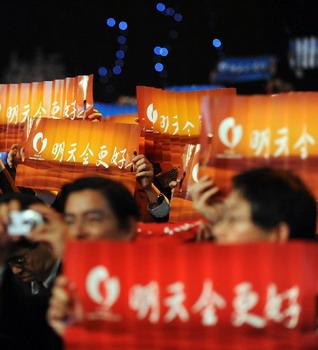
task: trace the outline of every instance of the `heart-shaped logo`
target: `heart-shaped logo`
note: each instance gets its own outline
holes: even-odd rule
[[[236,121],[235,121],[234,117],[228,117],[223,120],[219,125],[218,134],[221,141],[224,145],[231,149],[233,149],[238,145],[242,138],[243,134],[243,130],[241,125],[236,125]],[[230,134],[231,132],[231,136],[230,138]]]
[[[92,300],[98,304],[101,304],[109,310],[114,304],[117,300],[119,296],[120,292],[120,282],[118,278],[110,276],[108,271],[105,266],[100,265],[92,269],[89,273],[86,280],[86,289],[88,294]]]
[[[193,166],[192,173],[192,178],[195,183],[198,183],[199,179],[198,181],[199,167],[199,163],[197,163]]]
[[[33,149],[38,153],[36,154],[40,154],[46,149],[48,141],[46,137],[45,139],[44,136],[42,132],[38,132],[35,136],[33,140]],[[41,147],[38,146],[41,145]]]
[[[157,110],[154,110],[153,104],[150,104],[147,108],[147,109],[146,113],[148,118],[153,124],[157,121],[158,117],[158,113]]]

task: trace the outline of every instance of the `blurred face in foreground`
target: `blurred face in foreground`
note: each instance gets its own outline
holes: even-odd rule
[[[132,236],[132,232],[129,230],[121,228],[118,219],[111,208],[108,202],[101,193],[95,190],[85,189],[70,194],[67,199],[65,206],[65,211],[64,215],[65,221],[68,226],[71,238],[84,239],[104,239],[129,240]]]
[[[232,243],[245,243],[261,241],[285,241],[289,237],[285,233],[285,227],[279,227],[272,229],[265,229],[255,224],[252,219],[252,210],[250,202],[246,200],[238,190],[233,190],[226,199],[224,205],[224,211],[221,220],[214,225],[213,232],[217,243],[225,244]]]

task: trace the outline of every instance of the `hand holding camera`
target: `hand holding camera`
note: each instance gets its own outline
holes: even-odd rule
[[[27,237],[34,241],[45,242],[49,243],[53,250],[54,254],[56,258],[61,258],[63,254],[64,248],[64,242],[68,234],[68,230],[66,225],[61,215],[53,209],[41,204],[34,204],[30,206],[30,208],[40,214],[44,219],[44,223],[36,226],[32,229],[31,234]]]
[[[40,224],[44,224],[44,220],[41,214],[31,209],[20,211],[16,210],[9,212],[9,221],[8,225],[7,230],[9,236],[28,236],[35,227]]]

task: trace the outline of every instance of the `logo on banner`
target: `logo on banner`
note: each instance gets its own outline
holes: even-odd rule
[[[110,276],[108,271],[105,266],[100,265],[93,268],[88,274],[86,280],[86,289],[88,294],[92,301],[99,305],[99,308],[93,313],[90,316],[91,319],[101,319],[109,321],[119,321],[120,316],[113,313],[111,309],[118,299],[120,294],[120,282],[118,278]]]
[[[199,163],[196,163],[193,168],[192,171],[192,178],[195,183],[198,183],[199,181],[198,177],[199,171]]]
[[[243,134],[243,129],[241,125],[237,124],[234,117],[228,117],[223,120],[219,125],[218,134],[220,140],[228,149],[222,154],[218,154],[217,157],[224,158],[241,158],[241,155],[235,153],[235,148],[240,142],[242,138]]]
[[[42,132],[38,132],[34,137],[33,139],[32,146],[36,153],[33,155],[34,156],[29,158],[34,159],[40,160],[38,159],[43,159],[41,155],[43,153],[47,146],[48,142],[47,138],[45,138]]]
[[[192,180],[196,183],[198,183],[199,179],[198,180],[199,170],[199,162],[198,162],[193,166],[192,173]],[[195,150],[194,157],[198,154],[201,148],[201,145],[199,144],[197,144]]]
[[[147,109],[146,113],[148,118],[150,122],[154,124],[154,122],[155,124],[158,118],[158,114],[157,109],[156,111],[153,107],[153,104],[150,104],[147,108]]]

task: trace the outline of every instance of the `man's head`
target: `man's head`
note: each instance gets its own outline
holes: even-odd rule
[[[32,204],[44,204],[41,200],[34,195],[22,193],[9,193],[0,197],[0,212],[2,225],[0,231],[0,236],[4,236],[8,239],[6,260],[12,272],[17,278],[23,282],[37,281],[41,281],[45,279],[54,262],[54,260],[50,246],[44,242],[35,243],[24,236],[15,240],[10,239],[10,237],[7,233],[7,226],[5,221],[10,219],[3,221],[13,209],[19,211],[28,209]]]
[[[289,171],[285,170],[268,168],[257,168],[241,173],[233,178],[233,189],[225,202],[224,218],[215,227],[215,234],[217,241],[226,243],[229,242],[246,242],[262,240],[277,241],[285,241],[288,239],[315,239],[316,217],[316,202],[313,196],[300,178]]]
[[[13,201],[14,201],[18,202],[20,209],[23,210],[27,209],[33,204],[43,204],[43,201],[39,198],[34,195],[27,193],[11,192],[13,193],[7,193],[3,195],[0,196],[0,206],[2,205],[6,205]]]
[[[7,262],[12,272],[16,277],[19,280],[23,282],[39,281],[44,281],[48,276],[55,261],[53,256],[51,247],[47,244],[43,242],[33,242],[23,238],[20,241],[11,242],[9,257]]]
[[[61,193],[61,208],[64,214],[65,220],[69,228],[71,236],[75,238],[92,239],[100,238],[115,239],[131,239],[135,233],[135,225],[139,215],[137,206],[132,196],[127,188],[121,183],[108,179],[100,177],[88,177],[86,178],[81,178],[63,187]]]

